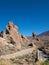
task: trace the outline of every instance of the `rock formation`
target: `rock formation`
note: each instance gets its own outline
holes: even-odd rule
[[[3,38],[5,35],[5,33],[3,29],[0,34],[0,38],[1,36]]]
[[[24,44],[29,44],[30,41],[27,39],[28,38],[22,35],[21,36],[22,40]]]
[[[33,32],[32,35],[34,40],[39,41],[40,41],[39,37],[38,39],[35,32]]]
[[[24,36],[19,34],[18,31],[18,27],[11,22],[10,21],[6,27],[6,33],[9,37],[10,35],[10,39],[13,40],[14,44],[16,45],[17,49],[21,49],[22,45],[24,44],[28,44],[29,43],[29,39],[28,41],[27,37]],[[12,41],[11,40],[11,42],[12,42]]]
[[[16,26],[11,22],[9,22],[9,23],[6,27],[6,34],[9,34],[11,38],[12,38],[15,43],[15,44],[17,47],[17,49],[21,49],[21,43],[23,43],[20,35],[18,32],[18,27]]]
[[[32,33],[33,39],[36,39],[36,33],[34,32]]]
[[[22,49],[22,46],[26,46],[26,45],[30,44],[30,42],[27,38],[27,37],[24,36],[19,34],[18,29],[19,28],[10,21],[6,27],[6,32],[2,31],[0,34],[0,38],[1,37],[5,39],[7,43],[15,45],[17,49]]]

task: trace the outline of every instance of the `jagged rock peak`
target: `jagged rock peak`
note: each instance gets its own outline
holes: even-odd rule
[[[9,21],[8,26],[14,28],[18,29],[19,28],[15,25],[14,25],[12,21]]]
[[[3,38],[5,35],[5,31],[3,29],[0,34],[0,38],[1,36]]]
[[[14,25],[12,21],[9,21],[8,25],[6,27],[6,34],[9,34],[10,31],[14,29],[16,29],[18,32],[18,27],[15,25]]]
[[[36,33],[34,32],[33,31],[32,35],[35,40],[36,38]]]
[[[15,43],[15,46],[16,44],[17,48],[21,48],[21,46],[20,41],[22,44],[21,37],[18,31],[18,27],[17,26],[13,24],[14,23],[10,21],[6,27],[6,34],[10,35],[10,36]]]

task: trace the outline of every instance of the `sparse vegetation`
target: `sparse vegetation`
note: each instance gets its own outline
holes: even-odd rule
[[[0,65],[14,65],[10,60],[4,59],[0,59]]]
[[[37,63],[37,65],[49,65],[49,61],[46,61],[44,62],[43,61],[41,62],[41,60],[40,59],[43,57],[44,58],[45,55],[43,56],[43,54],[45,54],[46,53],[46,56],[48,56],[49,53],[49,42],[45,40],[45,42],[43,43],[43,40],[41,40],[39,39],[41,37],[37,38],[36,33],[33,33],[32,39],[31,38],[30,39],[27,39],[28,38],[22,35],[21,35],[18,33],[18,27],[14,25],[12,22],[9,22],[9,24],[6,26],[6,32],[4,32],[2,31],[2,33],[0,33],[0,56],[1,56],[1,58],[4,58],[4,59],[0,59],[0,65],[36,65],[36,63]],[[38,54],[38,50],[40,49],[42,51],[43,51],[42,53],[40,53],[41,55]],[[38,59],[38,56],[41,57],[41,58]],[[5,59],[7,57],[8,59]],[[37,61],[37,59],[40,61]],[[33,47],[32,49],[31,47]],[[18,50],[19,52],[17,52]],[[43,53],[43,52],[45,52],[45,53]],[[13,56],[15,56],[14,58]],[[11,60],[10,58],[12,58]],[[41,57],[42,54],[42,57]],[[23,50],[21,51],[21,50]],[[15,54],[15,53],[17,53]],[[16,55],[18,55],[16,56]],[[15,57],[17,57],[15,58]],[[46,60],[48,60],[46,59]],[[4,33],[4,34],[3,34]],[[30,48],[31,48],[31,49]],[[29,50],[28,50],[29,49]],[[27,50],[27,51],[26,50]],[[14,53],[14,54],[13,54]],[[9,55],[8,55],[9,54]],[[3,55],[3,56],[2,55]],[[7,55],[7,56],[6,56]],[[8,60],[9,59],[9,60]],[[37,62],[36,61],[37,61]]]
[[[23,57],[19,57],[12,59],[7,60],[9,59],[0,59],[0,65],[34,65],[35,63],[36,54],[32,53],[33,54],[24,55]]]
[[[42,62],[41,65],[49,65],[49,61],[44,61],[46,62]]]
[[[14,58],[16,59],[11,59],[12,62],[18,65],[24,65],[22,64],[29,65],[34,65],[35,64],[36,54],[32,53],[33,54],[29,54],[22,57]]]

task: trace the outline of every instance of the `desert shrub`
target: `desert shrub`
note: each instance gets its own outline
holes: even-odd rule
[[[4,59],[0,59],[0,65],[14,65],[10,60]]]
[[[46,62],[42,62],[41,65],[49,65],[49,61],[44,61]]]
[[[48,60],[46,61],[36,61],[38,62],[34,65],[49,65],[49,61]]]
[[[18,65],[34,65],[35,63],[35,57],[36,59],[35,53],[30,54],[32,53],[22,56],[12,59],[10,59],[12,62]]]

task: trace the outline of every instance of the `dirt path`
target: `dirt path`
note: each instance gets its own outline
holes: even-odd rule
[[[33,47],[34,48],[30,48],[23,50],[17,52],[12,54],[4,55],[0,56],[0,59],[10,59],[21,56],[31,53],[32,53],[35,48]]]

